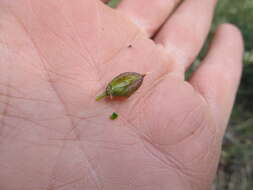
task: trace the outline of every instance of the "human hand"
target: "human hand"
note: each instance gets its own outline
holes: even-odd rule
[[[220,26],[207,56],[188,82],[184,80],[184,73],[199,52],[209,30],[216,0],[185,0],[180,6],[167,20],[165,24],[161,26],[179,1],[158,0],[149,2],[142,0],[123,0],[116,12],[97,0],[55,1],[49,0],[17,1],[1,0],[0,5],[0,50],[1,54],[0,65],[1,74],[0,79],[0,127],[0,188],[6,190],[76,190],[83,189],[128,190],[175,189],[200,190],[209,189],[215,174],[220,151],[221,142],[233,103],[241,72],[242,40],[239,31],[233,26],[227,24]],[[120,73],[128,71],[148,73],[141,88],[129,98],[123,101],[95,101],[96,95],[103,91],[107,82]],[[113,111],[119,114],[118,120],[112,121],[108,118]]]

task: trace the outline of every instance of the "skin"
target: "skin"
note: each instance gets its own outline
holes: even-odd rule
[[[50,0],[22,0],[16,1],[0,0],[0,136],[0,188],[6,190],[93,190],[97,189],[110,190],[165,190],[169,189],[180,190],[209,190],[215,175],[220,152],[221,143],[233,104],[241,73],[243,45],[240,31],[228,23],[219,26],[207,56],[188,82],[184,80],[184,74],[198,53],[208,33],[216,0],[188,0],[183,2],[176,11],[170,14],[179,1],[157,0],[146,3],[146,0],[123,0],[116,11],[97,0],[54,1]],[[130,71],[141,73],[148,73],[140,89],[127,100],[105,100],[98,102],[94,98],[103,91],[107,82],[120,73]],[[120,116],[114,122],[108,118],[114,111]]]

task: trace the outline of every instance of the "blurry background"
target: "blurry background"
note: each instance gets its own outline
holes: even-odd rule
[[[191,69],[192,71],[204,56],[208,47],[209,42],[218,24],[226,22],[229,22],[234,24],[240,28],[243,34],[245,43],[244,64],[244,69],[241,83],[236,101],[227,131],[224,140],[222,154],[217,175],[216,183],[214,185],[213,190],[253,190],[253,0],[219,0],[219,2],[216,11],[214,20],[210,34],[206,43],[202,51]],[[115,7],[120,0],[113,0],[109,2],[109,6]]]

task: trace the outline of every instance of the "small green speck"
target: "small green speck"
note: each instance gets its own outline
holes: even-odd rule
[[[110,117],[111,120],[113,120],[117,119],[118,115],[117,113],[113,112],[111,116]]]

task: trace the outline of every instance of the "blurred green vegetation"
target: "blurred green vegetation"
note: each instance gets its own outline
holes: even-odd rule
[[[224,140],[221,158],[217,175],[216,183],[214,185],[213,189],[218,190],[253,190],[253,0],[219,0],[211,30],[208,39],[194,65],[196,66],[205,55],[210,41],[218,25],[227,22],[231,23],[239,27],[243,35],[245,43],[244,63],[244,67],[241,84],[238,93],[236,101],[230,121],[228,129],[226,132]],[[108,4],[115,8],[119,0],[113,0]]]

